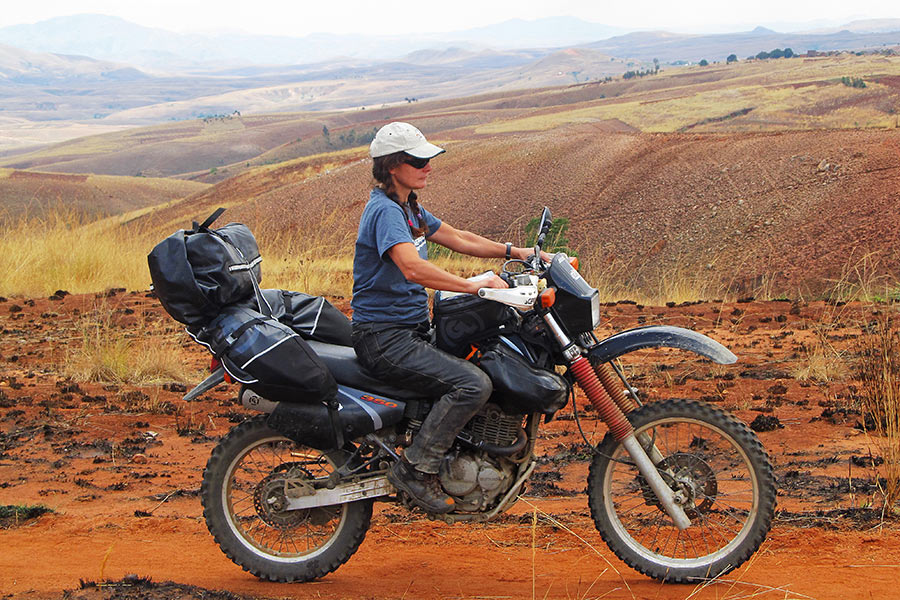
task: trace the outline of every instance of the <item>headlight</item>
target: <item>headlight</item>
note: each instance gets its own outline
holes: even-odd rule
[[[592,327],[593,328],[597,328],[600,323],[600,309],[599,292],[595,291],[591,298]]]

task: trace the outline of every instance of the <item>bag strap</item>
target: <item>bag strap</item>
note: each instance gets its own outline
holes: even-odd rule
[[[196,222],[192,223],[194,231],[205,230],[209,229],[213,222],[218,219],[219,216],[224,213],[226,209],[223,207],[219,207],[200,224]]]
[[[270,306],[263,296],[257,280],[252,268],[248,270],[248,272],[253,286],[257,301],[259,312],[263,314],[267,317],[272,317],[272,311]]]
[[[223,339],[221,343],[212,348],[214,355],[221,360],[221,355],[233,345],[237,342],[244,332],[260,323],[266,322],[266,319],[258,318],[254,318],[244,323]]]
[[[215,236],[223,242],[233,248],[249,267],[247,271],[252,283],[257,301],[259,312],[268,317],[272,317],[272,309],[262,294],[258,281],[253,270],[256,260],[252,263],[248,262],[239,248],[217,231],[208,229],[208,228],[226,209],[220,207],[212,214],[200,225],[194,223],[195,229],[204,229],[210,234]],[[257,259],[261,261],[261,256]]]

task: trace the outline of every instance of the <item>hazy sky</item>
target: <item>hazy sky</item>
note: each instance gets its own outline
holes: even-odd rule
[[[389,34],[440,32],[471,28],[516,18],[529,19],[560,15],[571,15],[592,22],[635,29],[661,29],[685,31],[721,31],[747,29],[759,24],[826,21],[837,24],[857,19],[874,18],[900,18],[900,0],[752,0],[632,0],[624,2],[605,2],[600,0],[439,0],[430,2],[410,0],[264,0],[257,2],[242,0],[144,0],[16,0],[6,2],[0,13],[0,27],[79,13],[97,13],[118,16],[142,25],[182,32],[227,30],[252,33],[300,36],[315,32]]]

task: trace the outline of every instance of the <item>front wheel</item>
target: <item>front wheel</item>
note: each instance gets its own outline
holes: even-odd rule
[[[711,579],[738,567],[758,549],[770,528],[774,510],[776,488],[769,459],[755,434],[744,424],[713,406],[691,400],[671,400],[644,406],[628,415],[638,440],[655,462],[660,473],[691,520],[691,527],[678,530],[622,446],[610,435],[605,436],[591,465],[588,478],[589,505],[596,528],[611,550],[629,566],[652,578],[672,582],[685,582]]]
[[[257,416],[235,427],[214,449],[204,472],[201,495],[206,523],[219,546],[231,560],[258,577],[274,581],[306,581],[321,577],[335,570],[355,552],[365,537],[372,513],[372,500],[364,500],[338,505],[299,510],[286,510],[286,481],[293,486],[309,486],[316,480],[326,479],[343,460],[341,453],[320,451],[297,444],[269,428],[263,416]]]

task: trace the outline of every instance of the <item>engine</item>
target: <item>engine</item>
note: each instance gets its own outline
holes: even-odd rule
[[[458,450],[450,455],[442,466],[439,477],[444,490],[455,498],[457,508],[462,511],[479,512],[489,509],[506,493],[514,481],[515,469],[517,465],[507,460],[493,458],[482,451]]]
[[[457,447],[449,455],[442,466],[439,477],[444,490],[456,499],[457,507],[462,511],[478,512],[488,510],[509,490],[515,479],[516,464],[501,457],[494,457],[484,451]],[[522,428],[523,417],[519,415],[508,415],[493,404],[487,404],[466,426],[461,434],[475,445],[483,443],[496,447],[510,447],[515,443]]]
[[[446,457],[439,473],[440,482],[445,491],[455,498],[457,509],[468,512],[481,512],[491,509],[495,504],[510,488],[514,482],[518,464],[501,456],[495,456],[479,448],[486,445],[493,448],[508,449],[516,445],[524,447],[523,415],[510,415],[501,410],[496,404],[488,403],[467,424],[458,436],[466,443],[457,442]],[[419,429],[431,405],[423,405],[420,411],[421,417],[410,419],[408,432],[412,437]],[[412,438],[408,437],[407,444],[412,443]]]

